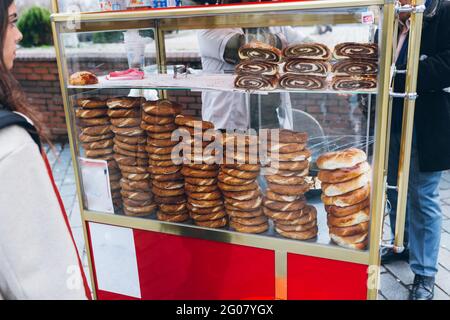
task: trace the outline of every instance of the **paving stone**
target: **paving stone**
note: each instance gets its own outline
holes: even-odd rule
[[[441,179],[440,185],[439,187],[442,193],[442,190],[449,190],[450,188],[450,182],[444,179]]]
[[[379,300],[387,300],[382,294],[380,291],[377,298]]]
[[[447,270],[440,266],[438,266],[438,272],[436,275],[436,280],[435,278],[436,284],[440,289],[441,289],[448,295],[450,295],[450,271]]]
[[[72,233],[78,250],[78,254],[79,252],[80,256],[84,249],[84,236],[83,229],[80,227],[75,227],[77,228],[72,228]]]
[[[384,297],[388,300],[407,300],[409,295],[409,291],[406,287],[401,284],[401,282],[394,278],[394,276],[389,273],[385,273],[381,275],[381,292]]]
[[[388,271],[386,269],[382,264],[380,267],[380,273],[384,273]]]
[[[449,250],[450,250],[450,233],[444,232],[442,232],[441,235],[441,239],[440,243],[441,247],[443,247]]]
[[[412,272],[408,263],[404,261],[396,261],[385,265],[386,269],[388,270],[398,279],[405,285],[409,285],[413,283],[414,277],[414,273]]]
[[[62,197],[71,196],[75,196],[76,192],[76,188],[74,184],[67,184],[69,185],[63,183],[60,189],[59,190]]]
[[[437,286],[435,284],[434,292],[434,296],[433,300],[450,300],[450,296],[448,295],[442,290]]]
[[[69,221],[71,227],[73,228],[78,227],[82,227],[82,223],[79,205],[77,201],[74,201],[74,203],[71,213]]]
[[[444,248],[441,247],[439,251],[438,262],[443,268],[449,271],[450,271],[450,250],[448,250]]]
[[[442,228],[445,232],[450,233],[450,220],[443,220],[442,223]]]

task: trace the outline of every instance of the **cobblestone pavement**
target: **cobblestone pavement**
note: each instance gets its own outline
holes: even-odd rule
[[[82,259],[86,274],[89,278],[89,274],[86,251],[84,245],[84,238],[79,206],[76,191],[75,179],[72,166],[69,145],[56,144],[53,153],[47,146],[47,153],[53,172],[56,183],[60,191],[69,219],[77,247]],[[443,174],[440,187],[441,203],[443,211],[443,218],[441,240],[441,246],[439,256],[439,271],[436,277],[435,296],[435,300],[450,300],[450,170]],[[381,287],[379,299],[386,300],[403,300],[408,298],[409,290],[413,281],[413,274],[406,262],[395,262],[381,267]],[[386,218],[385,233],[385,239],[390,238],[389,229]]]

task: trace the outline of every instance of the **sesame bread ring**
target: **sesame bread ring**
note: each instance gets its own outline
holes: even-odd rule
[[[198,214],[191,212],[190,215],[193,220],[198,221],[209,221],[221,219],[225,217],[226,217],[226,215],[225,211],[220,211],[215,213],[203,214]]]
[[[130,199],[124,198],[123,200],[123,204],[128,207],[143,207],[151,205],[154,205],[153,200],[139,201],[132,200]]]
[[[322,202],[326,205],[332,205],[340,207],[345,207],[349,206],[354,205],[363,201],[370,196],[370,187],[367,183],[366,185],[360,188],[345,194],[337,196],[329,197],[324,194],[321,195]]]
[[[318,233],[318,227],[316,226],[308,230],[307,230],[300,232],[291,232],[280,230],[282,229],[275,228],[276,232],[280,234],[281,236],[292,239],[299,240],[307,240],[312,239],[316,237]]]
[[[322,183],[322,190],[325,195],[330,197],[334,196],[338,196],[358,189],[370,183],[370,175],[367,173],[365,173],[351,180],[346,181],[338,183],[330,184],[326,183]]]
[[[106,155],[109,155],[113,153],[113,148],[107,148],[103,149],[87,150],[85,150],[86,157],[93,158]]]
[[[137,213],[129,211],[130,208],[125,208],[124,206],[123,210],[124,214],[128,216],[137,217],[144,217],[152,215],[156,207],[152,209],[152,210],[147,212]]]
[[[278,152],[279,153],[291,153],[300,152],[306,149],[306,144],[292,143],[271,143],[268,149],[272,152],[274,153]]]
[[[304,177],[285,177],[277,175],[268,175],[266,176],[265,176],[267,181],[273,183],[281,185],[295,185],[304,184],[306,183]]]
[[[337,217],[344,217],[350,215],[359,211],[369,206],[370,206],[370,199],[369,197],[364,200],[363,201],[350,206],[342,207],[335,206],[331,205],[326,205],[325,208],[326,212],[332,214]]]
[[[230,227],[234,229],[238,232],[245,233],[257,234],[265,232],[269,229],[269,225],[267,222],[259,225],[247,225],[241,224],[235,221],[230,221]]]
[[[184,166],[191,169],[195,170],[210,171],[218,171],[219,169],[219,165],[215,164],[185,164]]]
[[[165,182],[159,181],[153,181],[153,186],[154,186],[160,189],[165,189],[170,190],[184,188],[184,182],[183,180],[179,180],[177,181],[163,181]]]
[[[213,178],[201,178],[185,177],[185,182],[190,184],[193,185],[205,186],[209,186],[217,184],[217,179]]]
[[[216,207],[224,204],[222,199],[212,200],[197,200],[190,197],[188,197],[188,202],[191,206],[199,208],[205,208]]]
[[[156,116],[165,117],[171,116],[173,117],[179,114],[181,114],[182,109],[181,105],[171,101],[163,99],[164,100],[153,101],[149,101],[143,104],[142,107],[145,113]]]
[[[165,125],[175,123],[175,118],[171,116],[163,117],[156,116],[150,115],[144,112],[142,115],[142,119],[145,123],[149,124],[158,125]]]
[[[219,187],[222,191],[242,191],[257,190],[259,187],[257,183],[253,181],[252,183],[245,185],[230,185],[220,182],[217,183]]]
[[[345,150],[326,153],[317,158],[316,163],[319,169],[324,170],[332,170],[346,168],[351,168],[362,162],[367,161],[367,156],[364,151],[356,148],[350,148]]]
[[[147,134],[150,139],[165,140],[171,140],[172,136],[172,131],[168,132],[163,132],[157,133],[151,132],[147,132]]]
[[[266,197],[264,200],[264,206],[272,210],[279,211],[295,211],[302,210],[306,205],[306,200],[303,196],[303,199],[298,200],[291,202],[276,202],[278,201],[268,200]]]
[[[208,186],[204,186],[194,185],[187,183],[185,183],[185,189],[186,193],[191,193],[189,192],[198,193],[202,193],[213,192],[219,190],[217,184],[215,184]]]
[[[224,206],[223,205],[219,205],[219,206],[205,208],[197,207],[194,206],[189,203],[187,203],[188,210],[192,213],[199,214],[205,214],[216,213],[225,210]]]
[[[111,130],[117,135],[119,135],[131,137],[141,136],[145,135],[145,132],[141,129],[137,127],[131,128],[120,128],[113,126],[111,126]]]
[[[196,128],[184,126],[181,126],[177,128],[179,128],[179,132],[184,136],[185,135],[189,135],[192,137],[191,138],[202,141],[208,141],[209,143],[209,137],[204,132],[210,129],[205,129],[205,127],[200,127]]]
[[[350,236],[340,236],[333,234],[330,233],[330,237],[333,242],[340,246],[352,249],[363,250],[367,247],[368,241],[368,232],[363,233]]]
[[[146,139],[145,135],[141,136],[135,136],[131,137],[127,136],[123,136],[118,134],[115,135],[115,140],[118,141],[119,141],[128,145],[145,145],[146,141]]]
[[[90,150],[101,149],[105,149],[113,146],[113,140],[111,139],[107,139],[109,140],[95,141],[97,142],[84,143],[82,144],[84,149]]]
[[[368,232],[369,225],[369,221],[367,221],[359,224],[348,227],[332,227],[334,226],[329,227],[329,232],[337,236],[351,236],[363,233]]]
[[[202,130],[203,131],[207,130],[212,129],[214,128],[214,124],[211,122],[199,120],[198,118],[191,116],[180,115],[182,114],[175,116],[175,123],[179,126],[193,128],[198,128]]]
[[[110,124],[110,120],[109,117],[104,117],[100,118],[82,118],[78,119],[78,122],[81,127],[86,127],[101,126]]]
[[[127,198],[133,200],[142,201],[151,200],[153,199],[153,195],[151,193],[145,192],[131,191],[121,190],[121,195],[125,198]]]
[[[126,128],[139,127],[141,123],[141,119],[139,118],[133,118],[129,117],[131,118],[111,118],[110,121],[112,125],[118,128]]]
[[[114,154],[113,153],[109,154],[96,156],[91,157],[98,160],[102,160],[109,161],[115,159],[113,158]]]
[[[239,201],[232,199],[225,198],[226,207],[227,207],[233,210],[250,211],[252,211],[258,209],[262,204],[262,199],[263,198],[259,197],[258,198],[250,200],[244,201]]]
[[[140,118],[141,116],[141,111],[138,107],[137,109],[108,109],[107,113],[110,118]]]
[[[305,161],[309,158],[311,157],[311,152],[307,149],[305,149],[305,150],[297,152],[289,153],[273,153],[275,152],[268,153],[268,155],[272,162],[275,161],[283,162],[284,161]]]
[[[122,177],[122,176],[121,172],[116,172],[118,173],[111,173],[109,174],[109,178],[111,183],[116,182],[118,182]]]
[[[114,154],[114,160],[120,165],[132,166],[147,167],[148,165],[148,160],[146,159],[142,159],[119,154],[115,153],[117,154]]]
[[[177,166],[176,165],[172,160],[161,161],[155,160],[150,159],[149,162],[150,166],[161,167]]]
[[[153,211],[157,206],[155,203],[147,205],[146,206],[136,207],[124,205],[124,209],[125,209],[129,212],[135,214],[145,213],[149,213]],[[124,203],[125,205],[125,202]]]
[[[185,194],[184,187],[182,187],[178,189],[161,189],[155,186],[153,186],[152,189],[152,193],[160,197],[170,197],[181,196]]]
[[[141,99],[137,98],[129,97],[117,97],[119,98],[114,98],[108,99],[106,103],[109,109],[135,109],[141,106]]]
[[[180,164],[182,163],[181,160],[181,158],[175,157],[177,156],[172,157],[172,154],[166,154],[164,155],[156,154],[148,153],[150,160],[159,161],[176,161],[180,160]]]
[[[219,191],[216,191],[212,192],[203,193],[191,192],[186,192],[187,195],[191,198],[197,200],[209,200],[207,201],[222,199],[222,195]]]
[[[307,142],[308,138],[308,134],[305,132],[296,132],[291,130],[283,129],[269,129],[271,130],[267,130],[267,135],[260,135],[260,140],[266,138],[268,142],[269,141],[274,141],[278,138],[278,142],[281,143],[295,143],[304,144]]]
[[[309,163],[308,159],[303,161],[290,161],[276,162],[271,165],[272,168],[276,168],[280,170],[293,171],[300,171],[309,168]]]
[[[162,148],[167,147],[171,147],[175,146],[180,142],[177,140],[174,141],[170,139],[156,139],[148,138],[147,141],[147,145],[150,146]]]
[[[276,221],[276,225],[292,226],[299,225],[303,225],[317,220],[317,211],[314,206],[308,205],[307,205],[304,210],[303,209],[304,214],[303,216],[297,219],[289,220],[278,220]]]
[[[166,214],[160,211],[158,211],[157,214],[157,219],[161,221],[170,222],[184,222],[190,219],[189,214],[185,213],[186,214],[178,214],[176,215]]]
[[[159,206],[160,210],[162,213],[171,214],[175,214],[187,212],[187,208],[186,201],[185,203],[175,204],[160,204]]]
[[[177,204],[186,203],[186,197],[185,195],[179,196],[167,197],[163,197],[155,195],[155,202],[158,204]]]
[[[112,193],[119,193],[120,195],[120,187],[121,189],[119,181],[120,179],[116,181],[110,181],[111,194]]]
[[[264,214],[262,209],[261,207],[253,211],[245,211],[237,210],[230,208],[226,209],[227,214],[231,217],[234,218],[256,218],[254,217],[264,216]]]
[[[318,174],[318,179],[324,183],[338,183],[347,181],[355,178],[365,173],[370,172],[371,168],[368,162],[364,161],[351,168],[345,168],[333,170],[320,170]]]
[[[297,195],[306,193],[310,189],[310,185],[307,183],[295,185],[284,185],[268,182],[268,188],[272,191],[279,194],[282,194],[290,196],[290,195],[295,196]]]
[[[108,123],[108,125],[95,126],[91,127],[82,128],[81,131],[83,135],[94,136],[98,136],[108,134],[110,134],[112,130],[111,131],[111,127]]]
[[[80,107],[88,109],[92,109],[103,108],[107,107],[106,102],[107,101],[102,99],[96,98],[79,98],[78,100],[77,98],[76,104]]]
[[[268,222],[268,218],[266,216],[262,215],[260,216],[248,218],[243,218],[235,217],[231,218],[231,221],[235,222],[242,225],[253,226],[259,225]]]
[[[284,177],[303,177],[308,176],[309,172],[309,168],[307,168],[297,171],[295,171],[281,170],[269,167],[267,167],[263,169],[262,174],[265,175],[276,175]]]
[[[194,221],[194,222],[197,226],[209,228],[221,228],[226,226],[228,222],[227,218],[225,217],[220,219],[207,221]]]
[[[185,177],[200,178],[216,178],[218,175],[218,171],[206,171],[190,169],[190,168],[183,166],[181,172]]]
[[[260,166],[259,164],[232,164],[224,163],[223,167],[241,171],[258,172],[259,172],[261,167]]]
[[[282,202],[292,202],[297,200],[304,199],[304,196],[301,194],[291,196],[280,194],[274,192],[269,189],[267,189],[266,192],[266,197],[268,200]]]
[[[149,180],[133,181],[129,180],[123,177],[120,181],[120,185],[123,190],[130,191],[137,191],[151,193],[151,185]]]
[[[125,156],[134,157],[141,159],[145,159],[148,160],[148,154],[145,152],[137,152],[125,150],[121,148],[117,145],[114,145],[113,149],[115,153]]]
[[[284,212],[280,211],[272,210],[266,207],[263,207],[263,211],[265,215],[274,220],[292,220],[299,219],[305,215],[305,212],[302,210],[294,211],[290,211]]]
[[[275,225],[276,229],[287,232],[303,232],[317,226],[317,221],[315,220],[312,221],[302,225],[288,225],[290,226],[275,223]]]
[[[222,191],[224,197],[230,199],[232,199],[238,201],[245,201],[252,200],[257,198],[261,195],[261,191],[257,189],[256,190],[242,191],[239,192]]]
[[[239,186],[251,184],[255,182],[255,180],[254,179],[248,180],[244,179],[240,179],[226,174],[224,172],[220,172],[218,176],[218,180],[224,184],[233,185]]]
[[[171,154],[174,149],[175,148],[171,146],[167,147],[160,147],[148,146],[147,144],[146,148],[145,148],[148,153],[154,154],[158,154],[162,155]]]
[[[121,149],[124,150],[134,153],[135,152],[141,152],[141,153],[145,152],[145,145],[133,144],[128,144],[121,141],[119,141],[115,136],[114,140],[113,140],[115,145]]]
[[[109,109],[76,109],[75,112],[75,116],[78,118],[88,119],[89,118],[101,118],[107,116],[107,110]]]
[[[82,134],[79,135],[79,138],[82,143],[90,143],[105,140],[109,140],[113,138],[114,136],[113,134],[109,134],[94,136],[87,135],[82,133]]]
[[[174,181],[183,179],[181,172],[175,172],[177,173],[170,174],[152,175],[151,177],[153,181],[163,181],[161,182],[168,181]]]
[[[223,167],[221,169],[222,172],[229,176],[236,177],[236,178],[248,180],[255,179],[258,177],[259,173],[258,171],[243,171],[229,168]]]
[[[161,167],[154,167],[150,166],[149,168],[148,166],[148,172],[154,175],[161,175],[170,174],[174,174],[181,171],[182,167],[180,166]]]
[[[336,217],[331,214],[328,214],[327,219],[328,217],[327,223],[328,221],[329,226],[338,227],[347,227],[362,223],[363,222],[369,221],[369,217],[370,211],[369,207],[367,207],[362,210],[353,214],[343,217]]]
[[[177,125],[173,124],[174,123],[163,125],[156,125],[148,124],[144,122],[141,122],[140,127],[144,130],[153,133],[164,133],[168,132],[171,133],[178,128]]]
[[[257,145],[258,143],[258,137],[259,136],[255,135],[236,133],[226,133],[222,135],[222,143],[225,147],[226,146],[228,145],[233,147],[244,146]]]
[[[133,181],[140,181],[145,180],[150,178],[150,174],[146,173],[147,174],[132,173],[122,172],[122,176],[127,179]]]

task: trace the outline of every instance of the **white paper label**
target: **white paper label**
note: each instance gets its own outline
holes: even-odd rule
[[[104,160],[99,160],[83,158],[79,157],[79,164],[82,178],[84,193],[84,198],[87,210],[114,214],[114,209],[112,200],[107,162]]]
[[[363,13],[362,12],[361,19],[361,23],[364,24],[373,24],[374,22],[374,13],[370,11],[368,11]]]

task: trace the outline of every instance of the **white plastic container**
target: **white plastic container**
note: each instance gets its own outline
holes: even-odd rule
[[[129,68],[132,69],[137,69],[142,71],[144,67],[145,61],[145,48],[147,43],[147,39],[140,36],[138,30],[127,30],[124,34],[124,41],[126,49]]]

